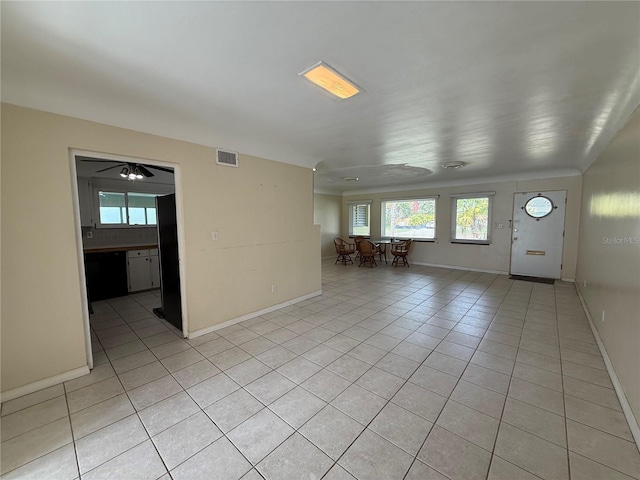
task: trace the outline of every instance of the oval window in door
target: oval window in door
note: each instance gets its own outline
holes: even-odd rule
[[[524,207],[525,212],[530,216],[537,219],[545,217],[551,213],[554,207],[553,202],[549,198],[542,196],[538,196],[532,198],[527,201]]]

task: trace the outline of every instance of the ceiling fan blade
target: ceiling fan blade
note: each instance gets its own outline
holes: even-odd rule
[[[82,157],[78,159],[84,162],[89,162],[108,163],[113,163],[118,161],[113,160],[95,159]]]
[[[171,168],[164,167],[158,166],[148,165],[149,168],[151,168],[166,172],[174,174],[174,170]]]
[[[98,173],[106,171],[111,169],[121,167],[119,166],[127,165],[125,164],[122,163],[109,167],[96,171],[96,173]]]
[[[137,164],[139,165],[136,165],[139,171],[146,177],[153,177],[154,175],[153,173],[148,170],[145,166],[141,165]]]

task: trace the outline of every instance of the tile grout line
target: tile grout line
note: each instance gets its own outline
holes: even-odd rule
[[[497,456],[495,452],[501,427],[503,422],[502,420],[508,399],[512,381],[517,362],[517,356],[522,340],[522,334],[524,331],[524,324],[526,321],[526,310],[525,313],[525,319],[523,322],[523,327],[518,341],[518,345],[514,361],[505,395],[505,399],[498,424],[498,429],[496,432],[496,436],[494,440],[486,476],[485,478],[488,479],[495,455]],[[532,286],[527,303],[527,310],[530,302],[533,289]],[[510,291],[513,286],[513,283],[508,290]],[[509,461],[501,457],[500,458],[505,461]],[[523,468],[521,467],[515,465],[519,468]],[[506,296],[508,296],[508,291]]]
[[[303,427],[303,426],[311,420],[312,419],[308,419],[305,423],[296,429],[294,427],[294,433],[293,433],[284,440],[279,444],[270,452],[264,458],[268,457],[271,453],[286,441],[292,436],[296,433],[298,433],[301,435],[308,441],[318,448],[320,448],[316,445],[310,440],[298,431]],[[342,458],[342,457],[350,447],[364,432],[377,416],[377,413],[365,427],[361,433],[353,440],[345,450],[338,458],[338,459],[334,461],[334,463],[331,468],[329,469],[330,471],[332,467],[333,469],[333,465],[339,464],[338,463],[339,459]],[[369,364],[372,365],[355,380],[351,383],[351,385],[355,384],[355,382],[373,368],[374,365],[375,367],[375,364]],[[350,351],[358,347],[358,346],[363,344],[366,340],[367,339],[365,339],[357,345],[353,347]],[[385,405],[380,411],[386,407],[390,402],[391,404],[391,399],[389,399],[385,404]],[[325,402],[328,404],[320,410],[320,411],[324,410],[327,406],[331,406],[331,403],[329,402]],[[415,370],[414,371],[418,369],[426,359],[426,357],[421,364],[417,366]],[[403,384],[403,386],[407,383],[408,383],[408,378]],[[319,449],[325,456],[326,454],[326,453],[320,449]],[[382,329],[381,329],[374,333],[374,334],[379,333]],[[435,349],[433,349],[430,353],[429,355],[431,355]],[[391,352],[389,350],[385,355],[386,357],[386,355]],[[421,326],[425,324],[426,322],[427,321],[423,322]],[[439,342],[440,344],[443,340],[444,342],[444,338]],[[369,390],[363,387],[359,387],[362,388],[366,389],[365,390],[369,391]],[[256,415],[260,412],[255,413],[257,414],[252,415],[252,417]],[[376,395],[378,395],[373,392],[371,392],[372,394]],[[387,324],[387,326],[391,325],[392,321],[391,323]],[[415,327],[417,328],[413,331],[417,330],[417,329],[421,327]],[[347,351],[346,353],[342,355],[347,355],[348,353]],[[298,386],[300,386],[303,388],[301,384],[298,384]],[[360,424],[361,423],[356,420],[356,422]],[[332,460],[334,459],[331,459],[333,458],[326,456]],[[379,436],[376,432],[372,432],[374,433]],[[416,457],[417,456],[414,456],[414,461]],[[372,314],[371,316],[375,315],[376,314]],[[316,415],[319,413],[321,412],[317,412]],[[385,328],[387,327],[383,327],[383,330]],[[312,394],[314,393],[310,392],[308,392]],[[391,444],[395,446],[393,443]],[[244,387],[240,387],[243,388],[244,390]],[[400,387],[401,389],[402,387],[402,386]],[[268,406],[265,407],[268,408]],[[272,410],[270,409],[269,409],[270,411]],[[394,304],[389,304],[392,305]],[[433,315],[430,317],[431,318]],[[371,317],[366,317],[369,318]],[[350,357],[353,358],[355,357]],[[334,397],[335,398],[338,396]],[[332,407],[335,408],[337,407]],[[385,437],[380,437],[383,438]],[[301,356],[300,354],[299,356]],[[389,373],[388,371],[387,373]],[[391,375],[393,375],[392,373]],[[348,386],[347,388],[349,388]],[[400,408],[402,408],[401,406]],[[249,418],[251,418],[250,416]],[[311,418],[313,418],[312,416]],[[242,423],[244,423],[243,421]],[[402,450],[401,448],[400,450]],[[437,346],[436,347],[437,349]],[[428,359],[428,356],[427,357]],[[305,389],[306,391],[306,388]],[[339,394],[338,395],[339,397]],[[315,418],[315,415],[314,416]],[[286,421],[285,422],[286,424]],[[435,426],[435,423],[434,424]],[[327,472],[328,474],[328,471]]]
[[[563,354],[560,342],[560,328],[557,310],[557,293],[554,282],[554,304],[556,308],[556,327],[558,338],[560,361],[560,374],[562,389],[562,397],[564,417],[565,434],[566,444],[566,453],[567,467],[568,479],[572,478],[571,472],[570,449],[569,441],[568,424],[565,390],[564,385],[564,380],[562,358]]]
[[[446,407],[446,405],[450,400],[456,402],[450,398],[453,393],[453,392],[461,380],[464,373],[468,367],[468,366],[471,362],[471,358],[462,373],[448,397],[447,396],[447,401],[434,422],[434,427],[437,423],[437,421],[440,417],[440,416]],[[513,282],[509,287],[509,288],[505,293],[502,298],[502,300],[497,308],[492,320],[487,327],[483,336],[481,339],[484,339],[484,337],[489,329],[489,328],[494,321],[495,317],[504,301],[507,297],[513,285]],[[491,456],[490,459],[489,464],[487,468],[487,472],[485,476],[485,478],[488,476],[490,469],[492,459],[494,454],[493,451],[489,452]],[[498,428],[496,432],[496,438],[494,441],[494,450],[495,448],[495,444],[497,441],[497,436],[498,436],[501,419],[497,419],[499,423]],[[474,445],[476,445],[472,442],[471,442],[463,437],[461,437],[453,432],[449,432],[452,434]],[[428,436],[426,437],[419,451],[423,448],[426,443]],[[504,407],[506,404],[506,402],[508,394],[508,389],[507,392],[504,396],[505,396],[505,405],[503,405],[503,410],[504,412]],[[487,415],[482,412],[471,407],[466,407],[483,414]],[[479,342],[478,345],[474,351],[474,355],[478,349],[480,345],[481,342]],[[514,361],[514,365],[512,368],[512,374],[515,367],[515,359]],[[444,475],[444,473],[440,472],[436,469],[435,468],[433,469]],[[513,378],[511,374],[510,378],[510,382],[511,382],[511,378]],[[448,431],[450,431],[443,427],[440,427]],[[480,387],[483,388],[487,388],[485,387]],[[434,468],[432,467],[430,466],[430,468]],[[462,404],[465,406],[467,405]],[[482,449],[485,450],[486,452],[486,449]],[[502,418],[502,413],[501,416]],[[478,447],[481,448],[483,447]],[[417,460],[417,455],[416,458]]]
[[[455,389],[455,385],[448,397],[446,397],[447,401],[438,415],[434,421],[435,422],[428,422],[433,424],[432,425],[430,429],[420,447],[415,455],[409,455],[413,456],[413,460],[409,466],[409,468],[405,474],[405,477],[411,469],[417,458],[421,449],[422,449],[427,439],[433,428],[437,423],[437,421],[442,412],[446,406],[446,404],[450,399],[451,394]],[[371,420],[365,427],[365,428],[347,448],[339,457],[336,461],[337,464],[339,460],[341,459],[348,450],[357,440],[361,436],[363,432],[367,430],[369,426],[375,419],[380,412],[390,403],[392,403],[392,400],[395,395],[395,393],[385,404],[380,411]],[[437,348],[441,343],[445,341],[446,335],[445,335],[431,351],[428,355],[413,372],[412,375],[421,367],[419,366],[423,366],[427,359],[435,352]],[[461,291],[465,291],[463,290],[462,290],[446,304],[440,309],[437,311],[440,311],[459,296]],[[458,384],[461,379],[464,372],[468,366],[470,362],[470,359],[467,363],[467,365],[461,374],[456,383],[456,385]],[[411,376],[409,376],[396,392],[398,391],[408,383],[410,383],[409,378],[410,380]],[[456,322],[456,325],[449,330],[449,333],[459,324],[462,318],[464,318],[464,313],[461,317],[461,319]],[[489,285],[482,291],[485,292],[490,288],[490,285]],[[426,321],[422,323],[422,325],[426,324],[428,320],[428,318]],[[388,443],[390,443],[398,448],[400,448],[399,447],[391,442]],[[430,318],[433,318],[437,313],[435,314],[430,316]],[[416,330],[422,327],[417,327],[414,331],[418,331]],[[372,432],[379,436],[376,432],[372,430]],[[451,433],[457,436],[454,432],[449,432]],[[381,436],[384,440],[388,441],[388,440]],[[488,326],[486,330],[485,328],[485,335],[488,328]],[[476,301],[473,305],[477,304],[477,299]],[[468,312],[472,307],[466,310]],[[449,285],[454,282],[453,281],[448,284]],[[474,351],[474,353],[477,349],[477,346]],[[479,297],[478,298],[482,298],[482,295]],[[450,357],[453,358],[457,358],[455,357]],[[427,368],[431,368],[433,367],[429,367]],[[445,373],[447,372],[443,372],[441,373]],[[402,408],[401,405],[400,408]],[[401,447],[400,450],[402,450]],[[479,337],[482,338],[484,337]],[[375,392],[370,392],[373,393]]]
[[[380,410],[367,424],[363,430],[347,447],[338,458],[335,462],[337,465],[340,460],[346,453],[351,447],[362,435],[369,427],[377,417],[382,410],[392,402],[393,397],[394,399],[395,393],[391,398],[387,400],[385,404]],[[414,373],[418,370],[431,355],[435,350],[444,340],[446,336],[441,339],[438,343],[418,366],[414,370],[412,373],[396,391],[396,393],[404,387],[408,383],[410,383],[409,380]],[[432,424],[428,431],[422,444],[415,455],[409,454],[413,458],[403,478],[406,476],[411,469],[417,458],[421,449],[433,428],[436,425],[437,417],[434,422],[428,422]],[[371,432],[379,436],[384,440],[390,443],[401,450],[406,453],[403,449],[381,436],[375,431],[371,430]],[[436,315],[431,315],[428,319],[423,322],[421,326],[416,328],[412,333],[414,333],[425,324],[426,324],[429,319],[434,317]],[[364,387],[360,387],[368,391],[370,391]],[[358,379],[362,377],[366,372],[361,375]],[[355,384],[356,381],[352,382],[352,385]],[[370,392],[376,395],[378,395],[373,392]],[[409,412],[415,415],[415,413]],[[372,366],[367,372],[373,367]],[[438,310],[439,312],[442,308]],[[399,406],[400,408],[404,407]],[[446,306],[446,304],[442,307]],[[347,471],[349,470],[344,469]],[[458,321],[456,324],[457,325]],[[436,337],[431,337],[434,338]],[[445,404],[446,406],[446,401]],[[443,408],[444,410],[444,405]]]
[[[74,432],[73,425],[71,421],[71,414],[70,410],[66,391],[66,387],[63,382],[63,389],[68,416],[69,424],[71,435],[71,442],[73,450],[75,462],[76,470],[78,473],[78,477],[81,478],[82,476],[80,469],[79,461],[78,456]]]
[[[389,327],[394,326],[398,326],[396,327],[402,328],[411,332],[409,335],[416,332],[425,325],[427,325],[427,322],[431,319],[437,316],[438,314],[443,312],[447,307],[452,305],[455,300],[458,299],[463,296],[462,293],[472,285],[477,282],[473,280],[468,281],[464,280],[462,281],[466,282],[465,284],[465,288],[461,288],[460,290],[454,290],[452,291],[456,294],[452,297],[447,299],[447,302],[443,304],[439,304],[442,298],[446,298],[453,293],[449,290],[449,286],[450,287],[458,281],[460,281],[459,279],[466,274],[462,273],[455,278],[450,278],[447,274],[440,277],[435,278],[434,280],[428,283],[424,284],[418,280],[411,282],[397,283],[397,280],[393,281],[390,281],[380,282],[381,287],[385,285],[389,286],[393,285],[393,289],[387,291],[389,292],[379,298],[386,298],[385,302],[378,302],[379,304],[375,305],[377,306],[375,307],[380,309],[376,312],[371,313],[371,314],[366,317],[359,319],[358,323],[353,324],[349,321],[350,322],[345,322],[344,320],[340,320],[342,316],[346,315],[350,312],[362,307],[366,307],[366,304],[356,305],[358,304],[351,304],[351,308],[349,310],[341,312],[333,310],[332,310],[331,314],[326,315],[331,318],[320,323],[317,321],[312,322],[308,322],[306,323],[311,323],[314,327],[310,330],[306,331],[303,333],[299,333],[293,330],[290,330],[292,332],[296,334],[296,337],[293,338],[296,338],[303,337],[307,339],[312,340],[318,344],[314,347],[312,347],[312,349],[317,347],[318,346],[324,346],[327,348],[333,348],[326,345],[325,344],[326,341],[339,335],[344,335],[344,331],[349,329],[360,324],[369,319],[377,314],[381,313],[385,310],[399,303],[403,303],[402,309],[406,308],[408,305],[412,305],[410,309],[398,315],[395,313],[391,314],[394,318],[393,320],[389,322],[386,320],[374,320],[381,323],[385,325],[384,326],[373,332],[370,336],[363,340],[359,341],[359,343],[346,352],[342,352],[341,350],[335,350],[341,354],[338,358],[342,358],[343,357],[353,350],[359,346],[364,345],[370,346],[374,348],[380,348],[373,345],[366,343],[369,338],[378,334],[383,335],[387,335],[386,333],[382,333],[382,330],[384,330]],[[410,383],[409,379],[410,379],[413,374],[422,366],[424,365],[427,360],[431,357],[434,351],[446,340],[450,342],[453,340],[447,340],[447,336],[451,334],[451,333],[455,331],[454,328],[459,325],[460,325],[462,321],[467,314],[472,308],[474,306],[475,306],[479,305],[478,302],[482,299],[483,295],[486,295],[486,293],[491,287],[495,282],[497,277],[495,278],[494,278],[492,282],[488,284],[481,283],[484,287],[483,293],[479,296],[478,297],[464,296],[466,299],[470,298],[474,298],[474,300],[475,300],[473,304],[468,304],[472,306],[468,308],[467,307],[465,313],[461,315],[461,317],[456,321],[455,325],[451,328],[446,328],[446,330],[448,330],[447,334],[443,337],[439,339],[438,343],[435,345],[433,349],[431,349],[427,356],[418,364],[410,375],[405,379],[402,378],[393,373],[389,372],[385,371],[387,370],[382,369],[380,369],[388,374],[393,375],[404,380],[404,381],[401,386],[397,389],[396,390],[396,394],[401,389],[408,383]],[[401,325],[396,325],[396,323],[408,313],[412,311],[416,308],[424,303],[428,300],[435,298],[433,297],[437,297],[438,301],[436,309],[437,308],[438,308],[436,312],[435,313],[427,314],[426,318],[428,318],[425,320],[420,322],[420,325],[416,326],[411,326],[411,328],[407,328],[406,323]],[[312,338],[306,336],[307,333],[318,328],[322,328],[326,329],[327,328],[323,326],[327,324],[334,321],[339,321],[349,325],[347,328],[337,332],[331,329],[328,329],[334,334],[328,339],[324,340],[320,342]],[[166,366],[162,362],[165,358],[169,358],[175,355],[176,356],[181,354],[185,352],[186,351],[193,350],[198,351],[196,352],[200,353],[197,349],[197,348],[192,345],[186,340],[181,338],[176,335],[176,338],[180,338],[188,343],[190,348],[184,351],[175,353],[167,357],[165,357],[161,360],[157,355],[155,352],[151,351],[151,348],[149,348],[141,337],[139,337],[138,333],[132,329],[131,328],[128,322],[127,322],[119,311],[112,307],[113,310],[117,315],[130,329],[142,342],[145,346],[145,349],[151,352],[151,353],[156,360],[157,361],[162,365],[165,370],[167,370],[168,374],[160,378],[163,378],[167,376],[171,376],[175,379],[174,374],[178,371],[174,372],[169,372]],[[492,342],[496,342],[501,344],[502,345],[511,345],[508,343],[503,343],[499,341],[486,338],[486,336],[491,330],[491,326],[497,323],[501,323],[502,322],[497,322],[496,323],[495,318],[499,312],[500,306],[502,306],[508,298],[509,292],[513,287],[514,282],[511,282],[511,284],[506,292],[501,295],[502,300],[501,301],[496,311],[493,315],[492,319],[486,327],[481,327],[484,331],[482,337],[478,337],[481,339],[477,346],[475,347],[474,352],[481,351],[479,348],[482,341],[486,339],[487,340],[491,340]],[[331,457],[328,457],[328,455],[321,450],[323,449],[319,449],[321,452],[333,461],[333,462],[332,465],[327,472],[331,470],[331,468],[338,463],[338,462],[344,455],[349,449],[360,437],[370,426],[377,417],[381,411],[389,405],[389,403],[393,403],[392,400],[394,398],[395,394],[390,396],[392,397],[384,403],[384,405],[364,427],[364,430],[357,436],[356,437],[353,442],[350,443],[350,444],[343,452],[338,458],[338,459],[334,461]],[[565,434],[567,437],[567,460],[569,463],[569,469],[570,467],[569,451],[568,446],[568,431],[567,433],[568,425],[567,427],[568,420],[566,414],[566,394],[564,391],[564,378],[562,360],[562,350],[560,346],[559,345],[560,359],[559,359],[561,366],[561,371],[560,375],[562,380],[563,389],[562,387],[563,393],[562,391],[563,399],[563,403],[565,422]],[[319,364],[312,360],[307,359],[304,355],[308,350],[299,354],[297,353],[292,351],[292,353],[296,356],[293,358],[297,358],[301,357],[312,362],[320,367],[320,370],[309,377],[300,383],[294,382],[296,386],[293,388],[297,388],[299,386],[310,393],[310,394],[315,396],[315,394],[314,394],[308,390],[307,389],[306,387],[302,386],[302,383],[306,382],[309,378],[311,378],[318,373],[324,370],[327,370],[332,373],[339,376],[341,378],[345,378],[340,375],[333,372],[327,368],[332,362],[329,364],[325,365]],[[437,290],[429,290],[429,294],[430,295],[425,298],[421,298],[421,302],[417,304],[403,302],[403,300],[413,295],[414,294],[419,292],[423,290],[430,285],[431,285],[438,288]],[[324,311],[330,310],[339,305],[346,303],[348,300],[343,299],[337,303],[329,302],[331,303],[324,304],[318,303],[322,300],[317,301],[319,302],[313,302],[326,307],[322,309],[317,311],[310,310],[311,314],[306,316],[306,317],[301,318],[295,317],[299,319],[295,321],[305,321],[306,318],[319,314]],[[66,391],[66,387],[67,386],[63,385],[63,390],[65,397],[65,401],[67,409],[67,414],[69,419],[71,431],[72,438],[72,442],[74,447],[74,452],[76,461],[76,465],[78,468],[78,472],[79,470],[79,464],[77,456],[77,451],[75,447],[75,438],[73,434],[73,426],[71,425],[70,418],[71,414],[69,409],[69,405],[67,396],[69,392]],[[428,432],[426,437],[417,453],[414,455],[408,454],[414,457],[406,473],[408,476],[408,473],[411,469],[416,460],[428,437],[431,431],[438,420],[444,409],[444,407],[443,408],[438,415],[432,425]],[[513,365],[511,369],[511,374],[509,380],[509,384],[507,388],[507,391],[505,395],[505,403],[502,408],[501,417],[498,423],[502,423],[502,416],[503,416],[506,405],[506,401],[507,401],[509,397],[508,396],[511,383],[513,379],[513,374],[515,367],[517,364],[517,355],[516,353],[516,357],[513,361]],[[523,329],[522,327],[520,330],[520,336],[518,341],[517,352],[521,351],[520,350],[532,352],[539,355],[543,356],[547,356],[551,358],[556,358],[551,355],[546,355],[546,353],[539,353],[534,350],[529,350],[521,345],[523,340],[524,327]],[[558,316],[559,316],[557,305],[558,296],[559,292],[554,288],[554,295],[555,315],[556,329],[558,336],[559,341],[560,339],[560,325]],[[451,395],[455,389],[462,379],[462,377],[468,368],[472,358],[473,358],[473,354],[466,363],[466,364],[460,375],[457,380],[456,383],[448,397],[446,397],[446,400],[444,405],[446,408],[446,403],[454,400],[451,400]],[[117,373],[113,367],[113,364],[111,360],[107,354],[106,356],[106,350],[105,352],[105,356],[110,366],[114,372],[114,375],[118,377],[118,380],[123,388],[123,393],[126,393],[129,401],[132,405],[131,399],[129,396],[129,392],[125,389],[121,379],[120,378],[120,374]],[[377,363],[381,361],[383,359],[378,359],[375,363],[371,364],[370,365],[367,361],[366,363],[370,366],[368,368],[353,381],[347,379],[350,383],[349,387],[350,386],[356,384],[357,381],[364,375],[368,372],[371,371],[375,365],[378,369]],[[273,451],[274,450],[278,448],[285,442],[289,439],[296,433],[299,433],[299,430],[307,423],[312,419],[308,419],[307,422],[303,423],[300,427],[296,428],[294,426],[293,430],[294,430],[292,434],[287,437],[284,441],[279,443],[275,448],[266,455],[263,458],[263,459],[268,457]],[[393,292],[395,292],[410,285],[416,284],[416,282],[419,286],[419,288],[413,287],[409,287],[412,289],[410,293],[401,297],[395,297],[396,293]],[[495,445],[496,445],[499,432],[499,428],[498,427],[498,431],[496,434],[496,439],[494,440],[494,444],[492,452],[491,451],[492,456],[489,462],[487,476],[489,472],[490,472],[492,460],[493,460],[493,455],[495,455]],[[197,404],[197,401],[196,404],[197,405],[199,410],[195,413],[188,417],[186,418],[190,418],[196,415],[201,412],[203,412],[212,423],[217,426],[213,420],[204,412],[204,408]],[[340,289],[340,285],[338,285],[331,289],[326,289],[327,292],[331,291],[332,295],[329,296],[330,299],[334,295],[339,294]],[[244,458],[248,461],[249,465],[251,465],[251,469],[256,471],[260,476],[262,476],[258,471],[253,465],[239,450],[235,445],[231,442],[235,449],[239,451],[239,452],[242,456]],[[192,458],[195,454],[196,455],[205,448],[209,448],[207,447],[211,445],[216,442],[215,441],[208,444],[204,448],[193,454],[184,460],[180,465],[185,462]],[[395,346],[389,350],[385,348],[380,349],[383,350],[384,354],[382,358],[384,358],[390,354],[391,353],[396,353],[392,350],[394,350]],[[251,331],[259,336],[256,338],[261,338],[270,340],[271,341],[269,338],[262,334],[260,334],[252,330],[251,327],[242,327],[244,328]],[[145,431],[147,433],[148,439],[151,439],[151,437],[143,422],[141,422],[141,417],[140,419],[139,413],[137,409],[134,409],[137,416],[138,415],[139,420],[142,424]],[[170,398],[183,392],[187,393],[188,397],[192,399],[190,395],[182,385],[180,385],[181,389],[180,392],[174,394],[166,398]],[[269,374],[273,371],[277,371],[277,369],[273,368],[268,365],[266,366],[269,368],[269,372],[251,381],[255,381]],[[402,343],[408,341],[405,339],[409,337],[407,336],[406,335],[403,339],[399,339],[395,337],[388,335],[390,338],[394,338],[395,340],[399,340],[399,342],[396,346]],[[251,383],[250,381],[246,386],[239,385],[239,390],[242,390],[249,393],[253,398],[257,398],[252,395],[245,387]],[[440,354],[454,359],[461,360],[460,358],[452,356],[447,353],[437,352]],[[275,344],[273,348],[278,347],[284,348],[288,350],[286,346],[285,348],[282,343],[274,342],[274,344]],[[254,358],[262,363],[264,363],[254,355],[248,352],[246,353],[250,356],[250,360]],[[311,417],[312,418],[313,418],[321,411],[325,409],[327,405],[331,405],[331,403],[329,402],[325,402],[325,406],[318,412]],[[241,344],[236,344],[232,342],[233,346],[232,348],[237,348],[235,347],[242,349],[241,345],[244,343],[248,343],[247,342],[239,343]],[[533,290],[533,287],[530,291],[529,296],[529,300],[527,304],[527,310],[529,307],[532,294]],[[397,447],[396,443],[391,442],[384,437],[380,436],[380,434],[375,433],[377,432],[371,431],[374,433],[387,441],[388,441],[393,445]],[[468,348],[470,348],[468,346],[461,343],[456,343],[455,341],[451,342],[456,345],[461,346]],[[499,372],[490,368],[479,365],[480,367],[485,368],[493,372],[499,373],[502,374],[502,372]],[[110,461],[125,453],[131,449],[129,449],[124,452],[123,452],[108,460],[106,461]],[[210,357],[205,357],[203,354],[203,358],[213,365],[215,366],[211,360],[210,361]],[[288,393],[288,391],[274,400],[269,404],[270,405],[277,400]],[[528,319],[534,323],[544,325],[544,322],[537,322],[535,318],[534,320]],[[156,452],[160,458],[164,466],[164,461],[159,453],[156,447]],[[278,324],[274,324],[278,326],[278,329],[284,328],[288,330],[286,326],[282,326]],[[96,337],[97,339],[99,344],[103,347],[102,341],[98,338],[96,333]],[[135,387],[136,388],[146,385],[152,382],[149,382],[142,384]],[[413,360],[410,358],[406,357],[402,355],[398,355],[401,357],[408,360]],[[525,318],[523,321],[523,327],[526,323],[527,322],[526,315],[525,313]],[[273,412],[269,407],[268,405],[263,404],[261,404],[272,412]],[[411,342],[407,342],[417,346],[418,346],[422,348],[426,348],[418,344],[414,344]],[[146,308],[135,299],[132,299],[141,306],[146,309]],[[341,394],[344,390],[343,390],[334,397],[331,401]],[[539,331],[534,329],[533,332],[543,333],[543,331]],[[165,468],[168,473],[169,477],[171,474],[168,470],[165,464]],[[181,368],[183,369],[177,370],[179,371],[189,367],[191,365],[186,365],[188,366]],[[542,388],[547,388],[545,387],[540,385],[534,384],[532,384]],[[365,387],[358,385],[359,386],[370,392],[370,391],[370,390]],[[219,368],[220,372],[218,373],[223,373],[226,371]],[[226,437],[226,434],[224,433],[220,430],[222,436]],[[581,380],[587,383],[592,384],[592,382],[584,380]],[[431,303],[429,308],[434,308],[433,303]],[[122,358],[126,358],[126,357],[131,355],[135,355],[135,353],[133,354],[127,355],[124,357],[120,357]],[[532,367],[536,368],[540,368],[539,366],[531,365]],[[481,385],[476,384],[479,387],[486,388],[488,388]],[[406,410],[404,407],[398,405],[398,407],[404,409],[402,410]],[[270,319],[266,318],[265,317],[264,321],[270,321]],[[157,345],[153,348],[160,346],[165,345],[163,344],[159,344],[161,345]],[[594,427],[589,427],[600,431],[602,431]],[[493,297],[498,298],[494,295],[490,295],[489,297]],[[98,466],[97,466],[93,468],[97,468],[107,462],[104,463]],[[141,368],[145,366],[146,365],[144,365],[135,368]],[[21,409],[14,412],[14,414],[18,412],[23,409]],[[111,425],[117,422],[112,422],[111,424],[107,425],[108,426]],[[34,460],[36,459],[31,459],[27,464]],[[437,367],[435,370],[442,372],[442,370],[438,370]],[[586,367],[588,365],[578,364]],[[409,410],[407,410],[407,411],[413,414],[414,413]],[[86,386],[87,387],[88,387],[94,384],[90,384]],[[216,401],[216,402],[222,400],[222,398],[217,400]],[[152,443],[154,444],[154,448],[155,448],[155,444],[152,439]],[[448,311],[447,309],[446,313],[450,313],[449,309]],[[379,395],[374,392],[371,392],[372,393],[376,395]],[[464,437],[459,437],[467,441]],[[139,444],[131,448],[134,448],[141,444]],[[524,382],[529,383],[528,381],[524,380],[523,379]],[[391,303],[387,303],[387,302],[393,300]],[[224,336],[220,336],[220,338],[225,338]],[[583,400],[590,403],[592,403],[587,400]],[[311,444],[316,445],[312,443],[314,442],[309,441]],[[255,325],[258,325],[263,322],[259,322],[259,323]],[[400,448],[401,451],[404,451],[404,449]],[[411,321],[415,321],[414,319],[410,319]],[[543,368],[542,370],[548,371],[547,370]],[[539,436],[535,435],[536,437],[541,438],[543,437],[537,437]],[[338,317],[334,315],[339,314]],[[356,358],[354,357],[348,356],[351,358]],[[524,365],[530,365],[525,363],[524,363]],[[38,402],[38,404],[42,403],[44,402]],[[476,410],[472,408],[472,410],[476,411],[478,410]],[[480,305],[481,306],[488,306],[486,305]],[[229,395],[222,397],[225,398]],[[262,403],[259,399],[258,402]],[[133,323],[136,320],[132,320]],[[172,341],[170,341],[166,343],[170,343]],[[206,379],[202,381],[206,381],[208,379]],[[99,431],[101,429],[99,429],[95,431]],[[133,370],[128,370],[131,371],[136,369],[131,369]],[[454,434],[452,435],[459,436],[455,434]],[[440,328],[444,328],[439,326],[438,326]],[[504,333],[506,334],[504,335],[510,335],[508,334]],[[503,358],[503,357],[498,356],[498,357]],[[122,374],[126,373],[128,372],[122,372],[124,373]],[[488,389],[492,391],[494,390],[490,389]],[[158,403],[157,401],[154,405]],[[610,409],[610,410],[615,411],[615,410]],[[364,327],[359,327],[362,328],[366,328]],[[437,338],[435,337],[430,337],[433,338]],[[85,388],[86,387],[81,387],[81,388]],[[472,325],[474,324],[470,324],[468,325]],[[267,334],[269,333],[271,332],[267,332]],[[357,340],[359,339],[355,339],[353,340]],[[533,341],[537,341],[539,340],[535,340]],[[488,355],[492,355],[494,354],[490,354]],[[435,367],[431,367],[429,368],[433,368]],[[194,386],[196,385],[198,384],[194,384]],[[598,384],[594,384],[592,385],[596,385]],[[98,404],[100,403],[102,402],[98,402]],[[27,408],[29,407],[25,407],[23,408]],[[606,408],[608,407],[604,407],[602,408]],[[276,414],[276,416],[280,417]],[[106,428],[106,425],[105,427],[101,428]],[[603,433],[607,433],[609,432],[605,432]],[[303,436],[305,439],[307,438]],[[226,439],[230,441],[228,438]],[[607,468],[611,468],[613,467],[609,467]],[[595,463],[595,460],[591,460],[594,461]],[[203,383],[201,382],[199,382],[199,383]],[[184,420],[185,419],[181,420],[184,421]],[[178,466],[174,467],[177,468],[177,467]],[[478,278],[477,276],[476,279]],[[477,317],[480,318],[482,317]],[[271,322],[274,323],[276,322]],[[509,324],[504,324],[507,325]],[[94,332],[95,334],[95,329]],[[460,332],[463,333],[465,332]],[[542,342],[545,343],[547,342]],[[473,383],[475,382],[470,382]],[[498,393],[500,392],[495,392]],[[524,402],[527,403],[529,402]],[[598,404],[593,404],[596,405]],[[332,407],[335,408],[337,407]],[[467,407],[470,408],[472,407]],[[536,407],[539,408],[541,407]],[[577,422],[580,423],[582,422]],[[608,434],[611,435],[613,434]]]
[[[135,414],[138,420],[142,426],[148,438],[141,442],[113,457],[100,464],[95,466],[94,468],[83,474],[81,472],[81,476],[91,471],[96,469],[110,461],[120,456],[134,448],[140,445],[146,441],[150,441],[159,458],[167,473],[169,473],[169,469],[168,469],[164,459],[161,455],[152,439],[150,434],[139,415],[139,410],[135,406],[132,401],[129,393],[122,382],[119,375],[113,366],[112,361],[107,354],[107,358],[111,367],[123,390],[123,391],[132,407],[134,411],[134,413],[101,428],[90,434],[86,435],[85,437],[110,426],[124,419],[132,416]],[[128,325],[128,322],[122,317],[120,313],[116,311],[116,312],[124,322]],[[104,350],[104,345],[102,345],[102,342],[99,338],[98,340],[103,348]],[[78,471],[80,471],[80,467],[78,462]],[[75,438],[74,443],[75,445]]]

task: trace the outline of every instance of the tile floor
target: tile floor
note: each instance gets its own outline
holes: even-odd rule
[[[510,280],[504,276],[419,266],[403,269],[382,265],[372,270],[324,262],[323,267],[323,295],[189,341],[149,312],[159,302],[157,293],[146,293],[94,304],[92,323],[96,366],[90,375],[4,403],[2,410],[2,478],[99,479],[103,478],[194,479],[453,479],[631,479],[640,477],[640,457],[572,284],[560,283],[553,286]]]

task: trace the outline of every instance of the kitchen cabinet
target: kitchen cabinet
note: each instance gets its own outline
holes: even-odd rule
[[[150,249],[150,264],[151,280],[152,288],[160,288],[160,267],[159,260],[158,249]]]
[[[127,252],[128,274],[128,291],[133,292],[152,289],[160,287],[160,277],[158,257],[158,249],[144,249],[142,250],[134,250]]]
[[[83,227],[94,226],[93,215],[93,210],[92,187],[90,178],[78,177],[78,195],[81,225]]]
[[[118,297],[127,295],[127,274],[126,255],[124,251],[114,251],[110,252],[85,253],[85,267],[89,302]]]

